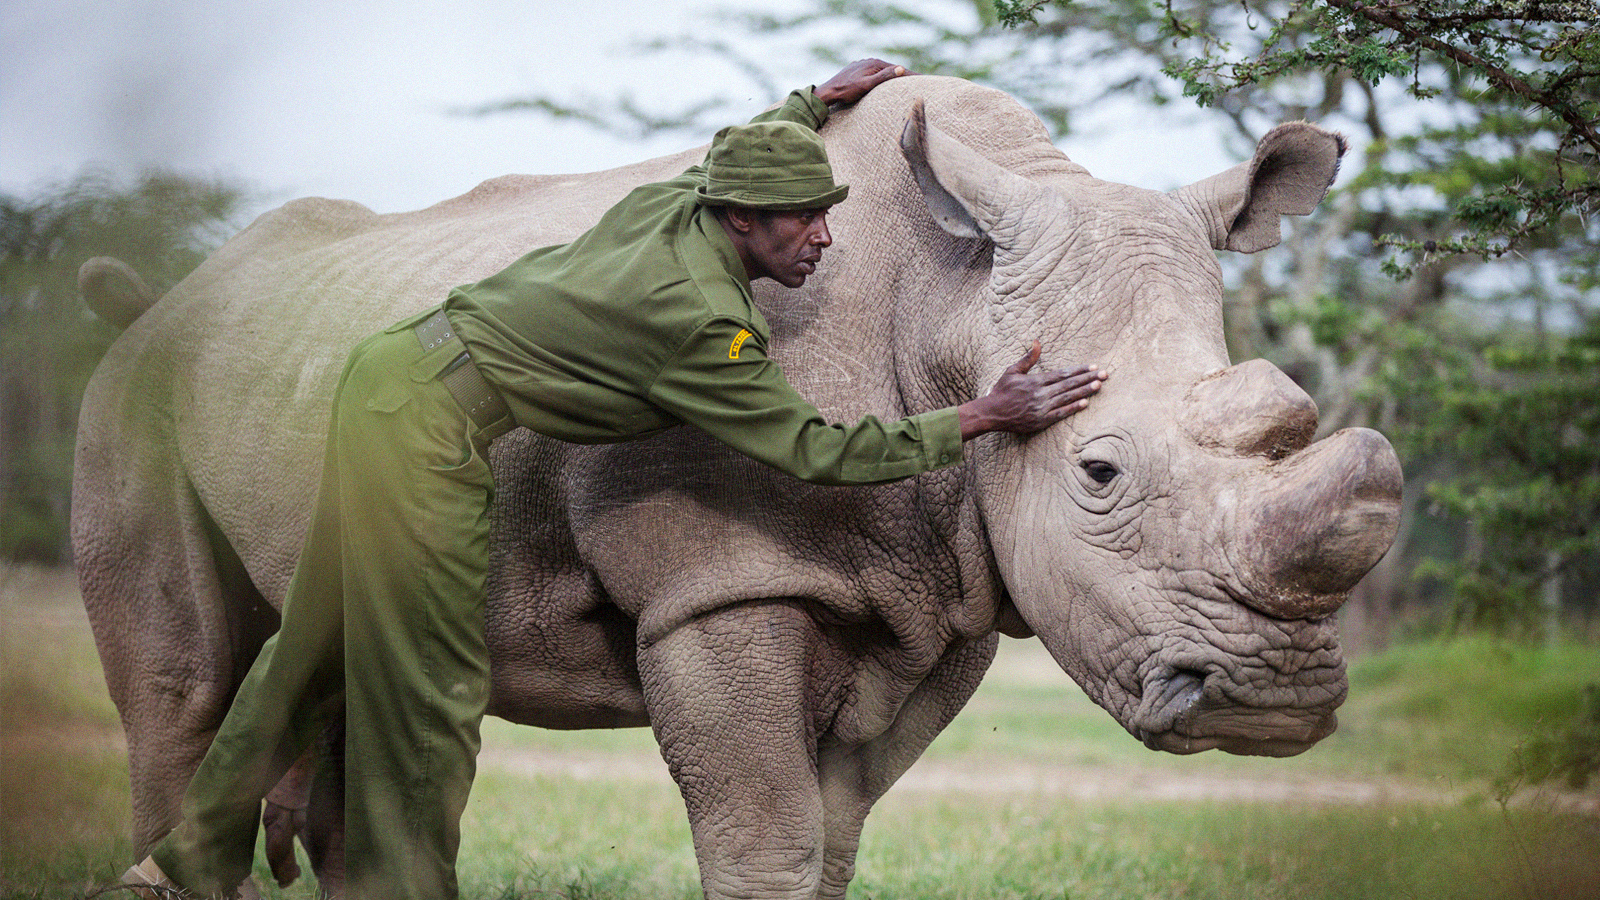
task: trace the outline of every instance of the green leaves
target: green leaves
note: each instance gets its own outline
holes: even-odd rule
[[[1508,114],[1516,116],[1517,152],[1530,151],[1543,159],[1533,187],[1513,182],[1489,183],[1454,207],[1458,233],[1417,238],[1389,235],[1381,243],[1401,252],[1386,268],[1394,277],[1409,277],[1419,265],[1457,254],[1496,258],[1565,225],[1567,214],[1587,215],[1600,200],[1594,172],[1600,159],[1600,33],[1592,27],[1600,12],[1594,3],[1418,3],[1298,0],[1285,4],[1258,4],[1256,9],[1281,9],[1270,32],[1256,44],[1253,55],[1234,58],[1229,43],[1214,34],[1195,57],[1163,67],[1202,107],[1216,104],[1231,93],[1275,88],[1297,77],[1338,72],[1371,89],[1390,79],[1410,79],[1406,89],[1416,100],[1440,99],[1461,112],[1464,122],[1453,139],[1436,127],[1428,149],[1446,149],[1456,140],[1455,154],[1500,153],[1501,147],[1475,145],[1472,139],[1497,127],[1490,121]],[[1194,27],[1171,15],[1168,34],[1175,39],[1196,37]],[[1406,170],[1421,185],[1435,170],[1419,167]]]
[[[1037,14],[1040,8],[1049,4],[1049,0],[992,0],[992,6],[1000,24],[1010,27],[1014,27],[1035,23]],[[981,5],[991,2],[991,0],[974,0]],[[1070,0],[1059,5],[1066,5]]]
[[[1443,583],[1454,598],[1455,621],[1519,633],[1542,619],[1552,578],[1556,585],[1571,566],[1600,552],[1600,395],[1600,313],[1594,313],[1573,334],[1501,333],[1479,338],[1477,347],[1450,347],[1437,337],[1422,335],[1396,353],[1382,388],[1404,398],[1406,427],[1398,433],[1402,451],[1411,459],[1457,460],[1450,477],[1433,481],[1424,488],[1432,516],[1470,523],[1471,537],[1460,556],[1437,559],[1419,568],[1417,575]]]
[[[1321,37],[1311,45],[1309,53],[1320,55],[1327,59],[1337,59],[1350,70],[1354,77],[1370,85],[1375,85],[1386,78],[1406,75],[1412,71],[1412,61],[1404,49],[1391,43],[1380,42],[1375,36],[1364,36],[1348,44],[1344,43],[1344,34]]]
[[[1304,19],[1286,16],[1263,42],[1265,49],[1252,59],[1228,60],[1225,55],[1233,45],[1217,39],[1201,56],[1163,67],[1164,73],[1182,82],[1184,96],[1193,97],[1202,106],[1212,106],[1223,93],[1242,86],[1270,82],[1288,74],[1341,67],[1360,81],[1373,86],[1387,78],[1410,74],[1413,70],[1412,60],[1404,48],[1370,34],[1349,30],[1336,21],[1338,15],[1322,10],[1308,14]],[[1168,27],[1172,38],[1191,38],[1198,35],[1195,26],[1169,18]],[[1305,34],[1314,35],[1309,42],[1300,45]]]

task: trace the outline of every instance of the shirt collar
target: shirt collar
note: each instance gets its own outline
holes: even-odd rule
[[[738,252],[724,230],[719,220],[709,207],[697,204],[691,219],[690,227],[702,235],[717,264],[729,274],[741,287],[747,297],[751,296],[750,280]]]

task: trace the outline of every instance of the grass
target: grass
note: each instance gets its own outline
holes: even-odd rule
[[[858,890],[861,897],[965,898],[1215,898],[1219,900],[1286,900],[1290,898],[1453,898],[1596,897],[1600,890],[1594,867],[1595,842],[1600,836],[1592,821],[1577,830],[1565,819],[1521,816],[1509,827],[1496,811],[1402,807],[1304,807],[1257,804],[1042,803],[1030,798],[995,799],[973,806],[932,799],[886,802],[867,838]],[[1535,871],[1513,846],[1531,839],[1542,841]],[[1587,872],[1549,869],[1567,858]]]
[[[1147,752],[1055,669],[1036,642],[1010,642],[978,696],[874,813],[867,826],[852,897],[999,900],[1014,898],[1211,898],[1235,900],[1418,898],[1525,900],[1600,898],[1600,815],[1566,811],[1571,796],[1540,788],[1502,809],[1487,784],[1521,740],[1575,712],[1582,684],[1600,682],[1600,649],[1576,644],[1534,649],[1475,639],[1411,644],[1353,662],[1351,692],[1337,733],[1303,756],[1279,761],[1210,754],[1180,757]],[[473,900],[608,900],[700,896],[683,808],[646,731],[556,733],[489,721],[482,770],[466,814],[460,869],[463,897]],[[129,861],[127,779],[118,724],[99,679],[98,661],[69,576],[0,570],[0,899],[69,900],[110,881]],[[315,894],[305,881],[269,896],[302,900]]]
[[[118,719],[106,695],[98,659],[74,583],[62,574],[0,568],[0,897],[67,897],[105,880],[112,863],[132,856],[126,832],[129,818],[128,779]]]
[[[1403,651],[1357,661],[1351,678],[1364,689],[1351,701],[1365,752],[1381,755],[1393,771],[1475,778],[1494,775],[1514,748],[1531,734],[1559,726],[1579,713],[1584,685],[1600,684],[1600,654],[1594,646],[1572,643],[1544,646],[1519,645],[1482,637],[1408,644]],[[1418,721],[1441,722],[1445,727],[1417,732],[1403,725]]]

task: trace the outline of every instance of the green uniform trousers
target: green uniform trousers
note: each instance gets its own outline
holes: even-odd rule
[[[486,453],[490,439],[510,428],[509,418],[478,429],[437,377],[465,349],[457,337],[425,351],[412,330],[420,315],[363,341],[352,353],[338,385],[314,517],[284,604],[280,631],[265,644],[183,798],[181,823],[152,853],[171,880],[197,894],[226,894],[250,874],[262,799],[336,715],[344,714],[347,895],[352,900],[438,900],[457,896],[454,868],[460,819],[472,783],[489,689],[489,659],[484,637],[483,608],[493,484]]]

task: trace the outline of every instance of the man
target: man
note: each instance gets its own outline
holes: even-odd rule
[[[346,896],[387,900],[454,897],[459,820],[472,780],[490,681],[482,622],[493,484],[486,452],[491,439],[518,425],[557,439],[587,443],[631,440],[683,423],[698,427],[739,451],[797,477],[830,485],[891,481],[960,462],[962,442],[992,430],[1034,432],[1082,408],[1106,376],[1091,367],[1034,374],[1038,343],[983,398],[887,424],[869,416],[852,425],[831,425],[791,388],[767,355],[768,329],[751,299],[750,282],[765,277],[791,288],[802,286],[831,242],[826,212],[849,192],[835,183],[819,136],[830,104],[849,104],[905,70],[867,59],[853,64],[816,89],[795,91],[781,107],[719,133],[704,163],[669,181],[637,188],[573,243],[535,250],[491,278],[453,290],[444,303],[357,345],[339,382],[313,521],[284,604],[282,627],[262,649],[184,797],[181,824],[123,878],[130,884],[176,886],[203,897],[251,890],[248,878],[261,799],[344,704]]]

